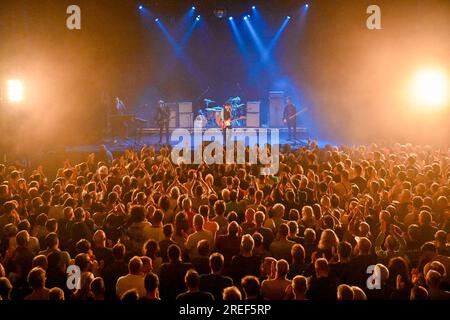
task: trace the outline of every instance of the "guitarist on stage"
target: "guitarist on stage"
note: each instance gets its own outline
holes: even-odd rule
[[[166,138],[166,144],[169,144],[169,129],[168,131],[170,116],[170,112],[169,108],[167,108],[164,102],[165,101],[159,101],[159,107],[157,111],[156,120],[158,124],[160,129],[159,137],[159,141],[160,145],[162,143],[162,139],[163,131],[164,131]]]
[[[221,114],[222,120],[221,127],[223,131],[223,142],[225,146],[226,144],[226,138],[228,138],[228,136],[226,132],[231,130],[232,128],[232,113],[231,104],[229,102],[225,103],[225,104]]]
[[[289,137],[288,140],[292,140],[292,132],[294,140],[296,140],[296,136],[297,116],[297,111],[295,106],[292,102],[292,101],[291,97],[287,97],[287,103],[284,109],[283,122],[287,125],[288,129],[288,133]]]

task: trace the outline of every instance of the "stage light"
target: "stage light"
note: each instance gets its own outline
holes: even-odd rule
[[[157,18],[156,17],[155,22],[159,22],[159,18]]]
[[[24,97],[24,90],[22,82],[19,80],[13,79],[7,81],[7,98],[9,102],[14,103],[18,103],[23,101]]]
[[[233,18],[231,15],[229,18],[230,21],[234,19]]]
[[[143,9],[143,6],[141,5],[139,5],[138,9],[141,10]]]
[[[288,19],[291,19],[291,17],[289,16],[285,17]]]
[[[200,16],[199,14],[196,18],[197,22],[198,21],[200,20]]]
[[[244,20],[247,20],[248,18],[248,16],[244,16]]]
[[[195,6],[191,6],[193,7],[190,9],[195,10],[196,9]]]
[[[227,14],[227,13],[226,9],[222,8],[219,8],[214,10],[214,15],[218,18],[220,19],[226,16]]]
[[[448,91],[449,89],[447,76],[442,70],[429,68],[417,71],[411,82],[410,93],[412,100],[416,107],[427,109],[438,109],[444,106],[448,103]]]
[[[256,8],[256,6],[253,5],[252,8],[254,11]]]
[[[305,4],[305,7],[308,8],[310,6],[307,4]]]

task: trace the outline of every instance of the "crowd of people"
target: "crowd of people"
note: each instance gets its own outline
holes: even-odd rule
[[[279,170],[276,175],[264,176],[256,165],[220,164],[189,165],[171,162],[169,147],[158,150],[145,146],[140,150],[129,149],[114,156],[104,147],[76,166],[65,160],[64,166],[51,175],[41,166],[30,173],[13,166],[0,165],[0,300],[169,300],[190,301],[231,300],[364,300],[380,299],[423,300],[450,299],[450,151],[435,147],[406,145],[345,147],[319,147],[313,142],[294,151],[288,145],[281,148]]]

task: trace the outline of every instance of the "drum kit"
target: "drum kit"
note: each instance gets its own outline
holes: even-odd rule
[[[223,108],[222,106],[209,106],[215,102],[215,101],[208,99],[204,99],[205,107],[204,109],[206,112],[207,127],[221,127],[221,116]],[[235,119],[233,123],[233,127],[245,127],[245,112],[244,108],[245,104],[241,103],[240,97],[230,97],[226,102],[231,104],[232,114],[232,118]]]

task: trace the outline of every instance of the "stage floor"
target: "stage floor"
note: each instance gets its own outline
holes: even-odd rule
[[[140,137],[134,137],[126,139],[118,139],[115,144],[111,137],[104,140],[104,141],[98,144],[83,145],[75,146],[68,146],[64,149],[66,153],[88,153],[97,152],[99,148],[99,145],[103,144],[112,152],[120,152],[125,150],[131,147],[137,150],[141,149],[145,143],[148,146],[153,145],[158,149],[164,145],[164,136],[163,139],[163,144],[159,144],[159,132],[152,133],[148,133],[144,134]],[[286,144],[290,144],[294,148],[298,148],[307,144],[308,137],[305,138],[302,133],[301,139],[293,140],[288,140],[288,133],[280,132],[279,137],[279,143],[282,145]],[[177,145],[177,141],[170,144],[173,145]],[[300,134],[297,135],[300,137]],[[267,141],[270,142],[270,139]]]
[[[120,152],[125,150],[130,147],[138,150],[142,148],[144,144],[155,146],[157,150],[164,145],[159,143],[159,130],[154,129],[152,130],[147,130],[139,137],[134,137],[126,139],[119,139],[116,144],[111,138],[107,138],[97,144],[70,146],[65,147],[65,154],[86,154],[99,151],[99,145],[104,144],[111,152]],[[296,149],[307,145],[308,137],[308,132],[303,128],[298,128],[297,133],[297,140],[293,141],[288,139],[288,131],[284,128],[279,131],[279,142],[281,145],[290,144],[292,149]],[[335,143],[327,140],[316,138],[318,145],[322,148],[327,144],[336,145]],[[176,145],[178,143],[173,141],[172,145]],[[309,137],[313,140],[316,137]],[[164,143],[164,136],[163,141]]]

